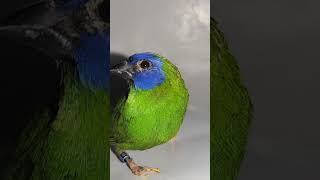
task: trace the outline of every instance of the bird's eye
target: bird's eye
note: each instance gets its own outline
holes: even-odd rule
[[[139,65],[142,69],[146,69],[150,67],[151,66],[150,62],[146,61],[147,60],[144,60],[140,61]]]

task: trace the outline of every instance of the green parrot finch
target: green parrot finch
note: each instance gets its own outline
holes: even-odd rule
[[[189,95],[184,82],[176,66],[172,64],[169,60],[157,54],[151,53],[139,53],[133,55],[126,61],[116,66],[112,71],[114,74],[122,77],[128,81],[128,91],[127,95],[119,99],[115,105],[112,115],[111,130],[110,145],[113,151],[121,161],[127,163],[128,166],[135,175],[145,175],[149,172],[159,172],[158,168],[143,167],[136,164],[124,150],[145,150],[164,143],[175,137],[183,121],[187,107]],[[113,90],[111,90],[111,96],[113,96]]]

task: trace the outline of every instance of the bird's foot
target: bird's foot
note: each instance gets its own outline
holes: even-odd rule
[[[142,166],[137,165],[131,158],[130,160],[128,160],[127,164],[130,169],[134,175],[141,176],[145,176],[150,175],[148,174],[154,172],[156,173],[160,173],[160,169],[158,168],[154,168]]]

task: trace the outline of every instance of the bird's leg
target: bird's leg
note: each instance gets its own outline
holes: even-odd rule
[[[153,168],[144,166],[140,166],[134,162],[132,158],[124,151],[118,151],[115,147],[111,147],[112,150],[116,155],[120,161],[127,164],[127,165],[134,175],[141,176],[145,176],[152,172],[160,173],[160,169],[158,168]]]

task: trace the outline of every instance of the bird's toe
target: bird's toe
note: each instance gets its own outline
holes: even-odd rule
[[[145,167],[141,166],[136,166],[131,169],[133,174],[139,176],[147,176],[151,173],[160,173],[160,169],[158,168]]]

